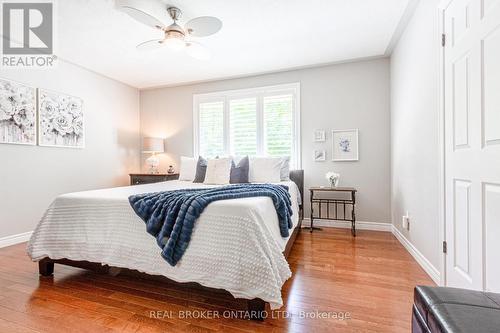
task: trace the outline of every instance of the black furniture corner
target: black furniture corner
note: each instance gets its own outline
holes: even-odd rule
[[[443,287],[439,287],[417,286],[414,291],[414,300],[412,322],[412,333],[456,332],[487,333],[500,332],[500,294],[455,288]]]
[[[138,174],[129,174],[130,178],[130,185],[134,185],[147,184],[153,183],[173,180],[177,180],[179,178],[179,174],[173,173],[175,174],[153,174],[142,173]]]

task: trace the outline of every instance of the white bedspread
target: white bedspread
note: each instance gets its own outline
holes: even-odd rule
[[[165,276],[178,282],[197,282],[208,287],[224,289],[230,292],[234,297],[247,299],[260,298],[269,303],[274,310],[282,306],[281,287],[291,274],[288,264],[282,253],[288,239],[280,236],[278,219],[272,200],[267,197],[260,197],[218,201],[209,204],[196,223],[189,246],[179,263],[173,268],[160,256],[160,250],[154,238],[146,232],[145,223],[132,211],[127,198],[133,194],[207,186],[183,181],[169,181],[160,183],[64,194],[56,198],[46,212],[33,234],[28,245],[28,253],[34,262],[46,257],[54,259],[66,258],[71,260],[97,262],[113,266],[134,269],[150,274]],[[293,204],[293,222],[296,227],[298,220],[298,189],[294,182],[281,182],[289,186]]]

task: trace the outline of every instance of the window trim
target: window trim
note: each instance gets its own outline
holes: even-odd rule
[[[292,144],[293,148],[293,156],[291,156],[296,163],[295,168],[300,169],[302,165],[301,156],[301,136],[300,87],[300,82],[276,85],[244,89],[238,89],[199,94],[193,94],[193,150],[194,156],[199,156],[199,104],[208,102],[223,101],[224,125],[224,154],[230,155],[229,139],[230,131],[226,130],[229,126],[229,102],[233,99],[253,97],[257,98],[257,125],[258,133],[263,130],[263,101],[265,97],[279,95],[280,93],[287,94],[292,94],[294,97],[293,110],[293,131],[294,135]],[[257,147],[258,151],[263,151],[264,143],[261,139],[261,135],[257,135]]]

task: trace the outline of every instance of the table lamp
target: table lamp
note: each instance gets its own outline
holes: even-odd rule
[[[164,148],[164,139],[160,138],[151,138],[147,137],[143,139],[142,152],[147,153],[153,154],[148,158],[147,157],[146,162],[149,167],[149,173],[154,174],[158,174],[158,169],[160,162],[159,157],[156,155],[159,153],[164,153],[165,149]]]

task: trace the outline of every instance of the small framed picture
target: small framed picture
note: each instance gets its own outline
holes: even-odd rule
[[[349,130],[332,130],[332,140],[333,146],[332,161],[359,161],[358,142],[358,129],[353,129]]]
[[[325,142],[326,140],[326,131],[324,130],[315,130],[314,133],[314,142]]]
[[[324,150],[314,150],[314,154],[313,157],[314,161],[318,162],[319,161],[326,161],[326,151]]]

